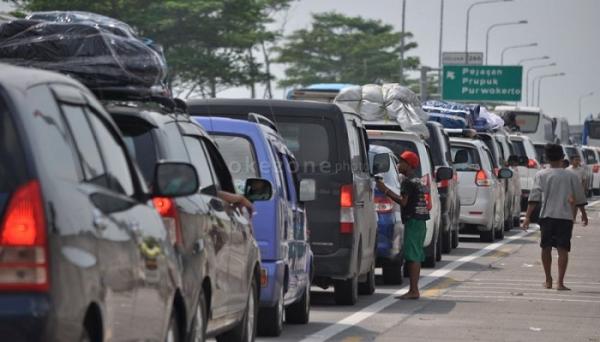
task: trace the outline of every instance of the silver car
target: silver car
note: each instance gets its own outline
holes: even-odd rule
[[[478,233],[482,242],[492,242],[496,238],[502,238],[504,229],[504,207],[505,192],[501,180],[512,177],[512,171],[505,168],[499,169],[497,175],[495,174],[492,154],[483,141],[477,139],[463,138],[451,138],[451,152],[455,168],[458,174],[459,192],[461,200],[461,212],[460,216],[461,232],[468,233]]]

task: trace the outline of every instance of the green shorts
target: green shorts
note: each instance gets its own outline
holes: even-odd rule
[[[404,257],[406,261],[417,262],[425,262],[425,255],[423,247],[426,234],[426,222],[422,220],[409,219],[405,224],[404,243]]]

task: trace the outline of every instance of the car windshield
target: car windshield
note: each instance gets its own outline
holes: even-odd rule
[[[594,151],[593,151],[589,149],[584,149],[583,151],[586,159],[586,163],[589,164],[595,164],[598,162],[595,155]]]
[[[536,156],[537,160],[544,164],[546,163],[545,156],[545,145],[535,145]]]
[[[515,154],[519,157],[528,157],[526,151],[523,141],[518,140],[514,140],[516,141],[513,141],[513,145]]]
[[[589,137],[593,139],[600,139],[600,121],[589,121]]]
[[[250,140],[245,137],[234,135],[212,135],[215,140],[222,155],[231,173],[236,187],[238,191],[243,188],[243,186],[248,178],[257,178],[260,176],[254,147]]]
[[[506,115],[514,114],[515,116],[516,123],[519,127],[520,131],[524,133],[533,133],[537,131],[538,126],[540,118],[540,113],[522,112],[508,112],[504,114]]]
[[[574,147],[566,147],[567,154],[569,158],[571,158],[575,156],[578,157],[579,155],[577,149]]]
[[[399,156],[403,152],[408,150],[413,152],[419,155],[419,153],[416,144],[410,141],[399,140],[381,139],[369,139],[370,144],[379,145],[386,147],[393,151],[396,156]],[[415,176],[418,177],[422,177],[421,167],[416,169]]]
[[[451,148],[451,153],[453,160],[454,166],[457,171],[477,171],[481,169],[480,159],[477,151],[475,147],[460,145],[452,145]]]

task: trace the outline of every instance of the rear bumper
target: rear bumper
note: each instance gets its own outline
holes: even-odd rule
[[[401,247],[403,243],[403,239],[404,227],[401,221],[397,219],[394,213],[387,214],[378,214],[377,250],[378,265],[383,260],[394,260],[400,257]]]
[[[460,223],[474,225],[483,226],[487,228],[491,228],[494,219],[493,210],[493,202],[489,199],[485,199],[480,196],[474,204],[470,205],[461,205],[460,218]]]
[[[50,301],[47,295],[43,294],[2,294],[0,297],[0,332],[1,340],[14,342],[23,341],[52,341],[54,340],[48,333],[47,329],[50,318]]]
[[[353,264],[352,259],[353,254],[351,248],[341,248],[332,254],[320,255],[314,255],[315,265],[315,272],[316,282],[317,282],[327,279],[348,279],[353,275],[352,268],[351,268]]]
[[[261,284],[260,303],[260,307],[272,307],[278,303],[278,297],[281,293],[281,287],[284,286],[283,282],[285,269],[283,261],[280,260],[276,261],[261,261],[261,270],[267,271],[267,282],[265,285]]]

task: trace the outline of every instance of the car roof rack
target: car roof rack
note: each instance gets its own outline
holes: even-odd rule
[[[100,100],[109,101],[123,101],[146,102],[153,102],[167,108],[168,110],[178,114],[187,114],[187,104],[183,100],[171,97],[164,89],[158,87],[148,88],[127,86],[125,87],[108,87],[94,88],[90,89]]]
[[[278,130],[276,124],[271,120],[265,116],[257,113],[250,112],[249,114],[248,112],[248,121],[253,122],[264,125],[272,129],[276,132],[278,132]]]
[[[462,128],[455,129],[449,128],[444,128],[444,131],[451,137],[457,137],[472,138],[476,138],[478,133],[476,130],[467,128],[462,129]]]

